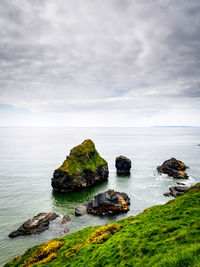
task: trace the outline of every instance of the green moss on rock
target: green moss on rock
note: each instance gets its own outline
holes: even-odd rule
[[[179,197],[170,201],[164,205],[160,205],[149,208],[137,216],[128,218],[114,223],[110,223],[104,226],[89,227],[62,238],[56,240],[64,243],[57,252],[57,258],[52,259],[50,262],[35,266],[68,266],[72,267],[99,266],[134,266],[138,267],[145,266],[169,267],[190,266],[199,266],[200,258],[200,225],[199,221],[200,215],[200,184],[198,184]],[[25,254],[13,260],[5,265],[7,267],[21,266],[38,251],[45,245],[43,244],[28,250]],[[97,237],[101,241],[96,242]]]
[[[82,173],[85,169],[93,171],[95,171],[97,167],[108,163],[102,158],[100,156],[95,147],[94,143],[89,139],[87,139],[79,145],[75,147],[71,150],[69,155],[63,163],[57,170],[60,170],[66,172],[71,175],[74,174],[78,174]]]
[[[97,151],[93,142],[89,138],[79,145],[75,147],[71,150],[69,155],[60,167],[55,170],[52,181],[52,186],[55,190],[63,192],[68,192],[85,187],[90,186],[98,182],[104,181],[108,179],[108,165],[106,161],[101,157]]]

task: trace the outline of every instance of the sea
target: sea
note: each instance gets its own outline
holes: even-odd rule
[[[134,128],[57,128],[0,128],[0,253],[0,267],[14,257],[24,253],[28,248],[58,236],[60,230],[59,220],[52,221],[48,230],[38,235],[20,236],[12,239],[7,236],[11,231],[15,230],[25,221],[41,212],[55,212],[60,215],[70,215],[71,223],[67,226],[69,230],[68,234],[88,226],[101,225],[141,213],[145,209],[151,206],[163,204],[173,198],[162,195],[168,191],[169,187],[176,185],[177,181],[185,183],[190,186],[200,181],[200,127],[156,127]],[[92,139],[100,155],[109,163],[109,177],[108,181],[80,191],[64,194],[52,192],[51,181],[54,170],[61,165],[72,148],[86,139]],[[95,195],[108,189],[113,189],[117,191],[127,193],[131,200],[130,211],[124,214],[103,216],[86,215],[82,217],[75,217],[74,212],[76,207],[83,202],[92,200]],[[172,156],[180,160],[190,167],[187,171],[190,179],[184,180],[177,180],[167,176],[158,174],[156,168]],[[121,155],[128,157],[132,162],[131,174],[127,176],[117,176],[115,162],[116,157]]]

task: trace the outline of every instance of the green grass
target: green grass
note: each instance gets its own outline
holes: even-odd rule
[[[80,174],[85,170],[87,170],[96,171],[97,167],[103,165],[107,164],[107,162],[102,158],[100,156],[95,147],[94,143],[89,139],[88,139],[84,141],[84,142],[77,146],[73,148],[70,152],[70,154],[63,163],[58,169],[59,170],[67,172],[69,175],[76,174]]]
[[[164,205],[155,206],[147,209],[137,216],[118,221],[117,223],[110,223],[104,226],[89,227],[62,238],[57,239],[65,244],[57,251],[57,258],[50,262],[38,265],[36,266],[93,266],[97,267],[104,266],[159,266],[166,267],[175,266],[179,267],[186,266],[200,266],[200,183],[193,187],[185,194],[175,199],[170,201]],[[15,259],[5,266],[22,266],[25,261],[33,256],[42,245],[30,249],[23,255]],[[89,242],[96,238],[102,242],[100,243]],[[103,238],[101,238],[100,234],[104,234]],[[116,229],[118,230],[112,231],[109,229]]]

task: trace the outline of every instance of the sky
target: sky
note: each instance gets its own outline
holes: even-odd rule
[[[19,0],[1,0],[0,7],[0,126],[44,127],[48,126],[57,127],[67,126],[90,127],[131,127],[138,126],[179,125],[200,126],[200,0],[194,0],[147,0]]]

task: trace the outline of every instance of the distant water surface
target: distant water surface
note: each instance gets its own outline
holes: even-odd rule
[[[168,191],[169,186],[175,185],[176,180],[165,175],[157,175],[156,167],[172,156],[181,160],[191,168],[187,172],[190,178],[185,182],[190,185],[200,182],[200,144],[200,127],[155,127],[151,128],[0,128],[0,247],[0,266],[14,257],[22,253],[30,247],[58,236],[59,227],[57,221],[53,222],[48,230],[39,235],[23,236],[12,239],[8,237],[9,232],[16,229],[26,220],[41,212],[53,211],[62,215],[67,214],[71,215],[70,233],[91,225],[103,224],[140,213],[144,209],[153,205],[162,204],[172,198],[163,197],[163,193]],[[52,192],[51,179],[54,169],[61,165],[71,148],[79,144],[88,137],[93,140],[100,155],[108,161],[110,174],[108,182],[77,192],[62,195]],[[107,217],[100,217],[89,215],[82,217],[74,217],[74,208],[81,203],[92,199],[94,195],[110,188],[127,193],[131,199],[130,211],[126,214]],[[115,156],[124,155],[132,160],[132,170],[130,177],[120,177],[116,175],[115,164]]]

